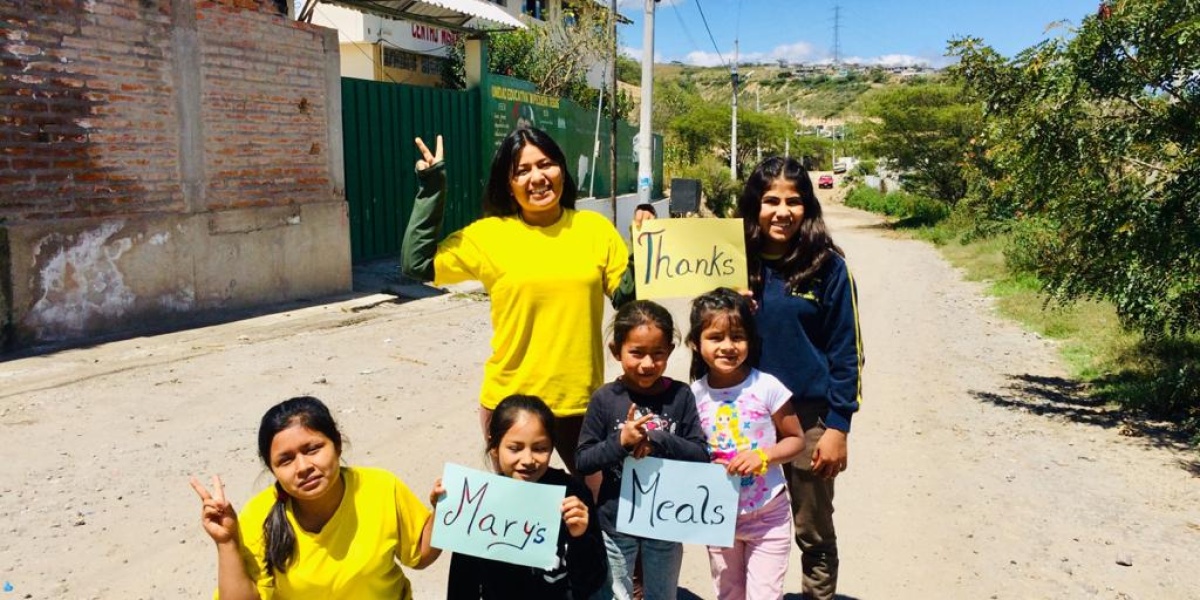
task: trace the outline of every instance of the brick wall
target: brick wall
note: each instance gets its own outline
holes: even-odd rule
[[[180,200],[179,187],[173,179],[177,157],[175,116],[170,98],[167,17],[161,7],[146,8],[147,3],[95,2],[90,13],[79,12],[79,3],[60,0],[45,2],[10,0],[0,3],[0,18],[5,24],[0,49],[0,202],[0,218],[14,220],[85,216],[137,211],[178,209]]]
[[[6,0],[0,6],[0,217],[8,221],[188,210],[180,184],[180,125],[177,62],[172,50],[173,12],[193,3],[168,0]],[[328,200],[330,183],[327,171],[325,73],[320,68],[325,50],[313,27],[286,21],[276,0],[196,1],[195,20],[199,40],[205,186],[204,209]]]
[[[209,175],[208,207],[221,208],[303,202],[327,192],[331,183],[325,170],[326,144],[320,140],[328,128],[324,71],[312,68],[320,64],[325,51],[321,44],[314,44],[311,32],[300,28],[280,30],[277,16],[264,13],[248,14],[237,8],[217,7],[204,13],[198,23],[202,53],[203,89],[203,121],[206,126],[206,171]],[[286,80],[286,89],[263,84]]]
[[[195,239],[191,229],[212,234],[246,233],[299,224],[301,207],[323,205],[306,213],[332,219],[342,201],[340,119],[336,36],[322,28],[286,19],[286,0],[3,0],[0,4],[0,227],[8,230],[13,265],[0,274],[0,289],[11,288],[10,320],[39,338],[38,316],[28,316],[35,304],[47,315],[48,290],[89,285],[69,278],[96,257],[113,258],[106,243],[136,256],[144,239],[169,250],[180,277],[170,285],[183,288],[170,302],[157,298],[157,305],[181,311],[255,303],[254,298],[238,295],[252,276],[257,301],[276,300],[325,288],[308,282],[298,286],[279,273],[242,271],[243,281],[221,284],[218,274],[199,274],[198,244],[240,254],[282,242],[233,238]],[[124,286],[121,309],[100,314],[120,328],[168,286],[156,274],[152,285],[138,293],[140,274],[115,263],[102,265]],[[95,323],[55,329],[58,338],[105,330],[106,325]],[[80,263],[48,275],[49,253]],[[232,291],[206,296],[201,287],[220,284]],[[85,238],[95,246],[84,253],[71,247]],[[207,226],[178,220],[205,217]],[[278,280],[271,290],[257,282]]]

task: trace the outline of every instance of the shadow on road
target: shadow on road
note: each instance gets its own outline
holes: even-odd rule
[[[1105,401],[1089,394],[1086,385],[1078,381],[1057,377],[1048,377],[1023,374],[1008,376],[1008,384],[1001,393],[986,391],[970,391],[972,396],[996,406],[1042,415],[1056,416],[1076,422],[1108,429],[1117,428],[1120,435],[1143,438],[1152,445],[1179,451],[1193,450],[1186,437],[1179,434],[1167,423],[1144,420]],[[1194,460],[1180,460],[1180,466],[1200,478],[1200,459]]]
[[[223,324],[262,316],[369,297],[378,294],[387,294],[396,297],[388,302],[399,303],[446,294],[445,290],[430,286],[402,275],[396,258],[390,258],[352,266],[352,290],[346,293],[320,297],[305,298],[241,308],[208,309],[161,316],[129,328],[88,338],[46,343],[0,352],[0,363],[11,360],[51,354],[68,349],[82,349],[118,341]]]
[[[678,589],[677,600],[704,600],[704,598],[681,586]],[[804,597],[798,593],[789,593],[783,595],[781,600],[804,600]],[[842,594],[835,594],[835,600],[860,600],[859,598]]]

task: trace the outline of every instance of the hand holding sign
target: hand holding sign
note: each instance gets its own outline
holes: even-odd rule
[[[445,496],[445,489],[441,477],[436,479],[436,480],[429,497],[430,503],[435,509],[439,500],[440,499]]]
[[[577,538],[581,536],[586,532],[589,521],[589,515],[587,507],[580,499],[574,496],[567,496],[562,503],[562,517],[563,521],[567,526],[568,532],[572,537]]]

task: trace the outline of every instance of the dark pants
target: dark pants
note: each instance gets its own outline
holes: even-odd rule
[[[794,462],[783,465],[790,493],[796,542],[802,554],[803,597],[818,600],[833,600],[835,595],[839,562],[833,518],[834,480],[814,476],[811,470],[813,454],[817,444],[826,429],[822,417],[827,409],[822,405],[797,407],[806,448]]]

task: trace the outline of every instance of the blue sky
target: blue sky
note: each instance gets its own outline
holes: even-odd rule
[[[739,40],[741,62],[784,59],[794,62],[828,62],[833,58],[835,6],[840,6],[839,58],[845,62],[892,65],[924,63],[938,68],[950,62],[944,55],[947,39],[962,36],[977,36],[1008,57],[1044,39],[1069,34],[1069,27],[1047,28],[1056,21],[1077,26],[1084,16],[1094,13],[1100,0],[663,0],[657,4],[655,16],[655,62],[679,61],[688,64],[709,66],[729,63],[732,57],[735,37]],[[620,13],[636,22],[619,30],[622,51],[639,59],[642,53],[644,0],[618,0]],[[697,3],[706,17],[715,47],[701,18]]]

